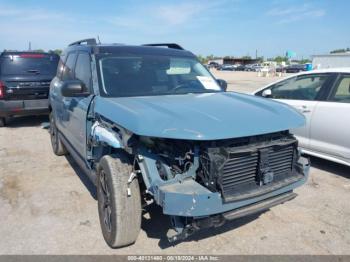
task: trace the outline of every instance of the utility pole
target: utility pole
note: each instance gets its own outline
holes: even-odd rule
[[[27,50],[31,51],[31,42],[29,40],[29,49]]]
[[[258,57],[258,50],[256,49],[255,59],[259,58]]]

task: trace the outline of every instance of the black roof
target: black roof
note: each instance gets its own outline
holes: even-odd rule
[[[95,39],[85,39],[83,40],[77,41],[69,45],[65,51],[67,52],[75,50],[87,51],[94,54],[106,54],[111,53],[116,54],[120,53],[121,54],[129,53],[134,54],[141,54],[162,55],[185,56],[193,58],[194,54],[188,51],[183,49],[182,47],[177,44],[172,43],[160,44],[133,45],[115,44],[98,44]],[[87,44],[81,44],[85,42]]]

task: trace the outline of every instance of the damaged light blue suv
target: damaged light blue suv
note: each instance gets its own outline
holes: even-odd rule
[[[176,44],[156,44],[140,46],[97,44],[94,39],[86,39],[71,44],[62,55],[56,76],[51,83],[49,99],[50,111],[50,133],[53,150],[56,155],[70,154],[97,187],[98,209],[103,236],[110,247],[121,247],[135,242],[139,233],[143,207],[153,202],[161,207],[164,214],[169,216],[173,227],[169,229],[167,236],[171,242],[183,239],[200,229],[220,226],[226,221],[265,210],[294,198],[293,189],[305,183],[309,168],[308,160],[299,155],[297,139],[287,130],[304,125],[304,117],[289,106],[257,97],[225,91],[226,81],[215,79],[191,52],[185,50]]]

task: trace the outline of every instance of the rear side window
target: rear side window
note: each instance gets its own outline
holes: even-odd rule
[[[64,80],[70,80],[74,79],[74,68],[77,55],[76,53],[69,53],[63,70],[61,79]]]
[[[343,75],[339,80],[335,91],[330,100],[335,102],[350,103],[350,75]]]
[[[59,59],[59,56],[55,54],[28,53],[20,53],[18,54],[6,54],[0,57],[0,73],[3,75],[44,75],[55,76]]]
[[[63,77],[62,76],[62,75],[64,68],[64,64],[66,57],[65,55],[61,55],[61,57],[60,57],[58,65],[57,70],[56,76],[59,78]]]
[[[325,74],[319,75],[303,75],[291,78],[284,81],[278,83],[274,85],[270,88],[272,93],[272,98],[279,99],[305,100],[316,100],[319,93],[329,77],[329,75]]]
[[[88,91],[90,89],[91,83],[91,72],[90,57],[88,53],[80,53],[77,60],[75,70],[75,78],[81,80],[85,85]]]

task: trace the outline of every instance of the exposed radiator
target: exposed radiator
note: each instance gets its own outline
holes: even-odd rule
[[[247,191],[257,190],[262,187],[266,187],[285,178],[292,175],[293,161],[294,155],[296,148],[296,142],[285,146],[274,146],[261,148],[257,147],[254,153],[251,148],[246,152],[241,151],[238,153],[230,152],[227,159],[219,170],[219,181],[224,199],[228,199],[233,195]]]

